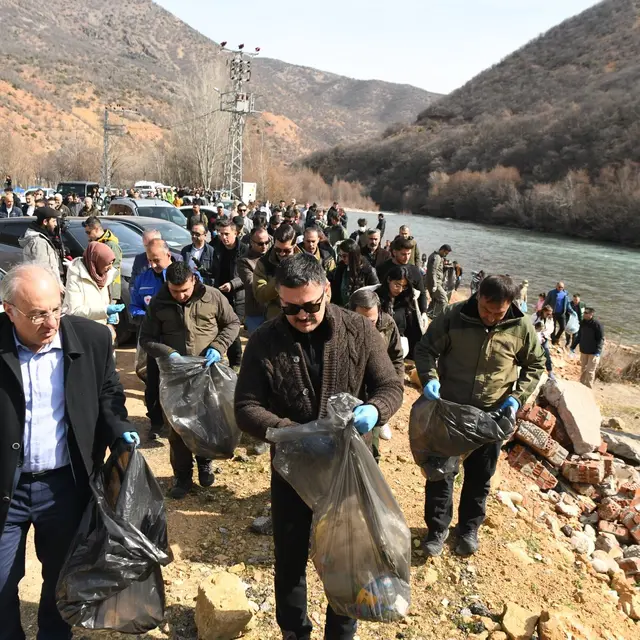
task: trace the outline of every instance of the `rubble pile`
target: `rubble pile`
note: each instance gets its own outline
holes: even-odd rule
[[[535,403],[524,407],[518,412],[516,429],[508,456],[509,464],[535,483],[542,491],[541,495],[559,516],[569,519],[563,527],[550,514],[545,514],[543,521],[557,535],[559,531],[566,536],[574,551],[588,557],[593,570],[611,582],[612,588],[617,591],[623,611],[636,620],[640,619],[640,591],[633,585],[640,582],[640,469],[630,455],[626,460],[608,452],[608,433],[604,441],[600,432],[601,415],[591,391],[579,383],[563,381],[547,381]],[[630,597],[633,605],[623,605]],[[603,426],[607,426],[611,420],[605,420]]]

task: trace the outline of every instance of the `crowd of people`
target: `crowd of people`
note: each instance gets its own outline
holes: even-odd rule
[[[267,430],[312,422],[327,415],[327,400],[336,393],[347,392],[363,401],[353,412],[353,425],[360,434],[372,433],[372,454],[378,459],[380,439],[390,437],[389,421],[402,405],[406,358],[414,361],[426,401],[444,400],[472,406],[513,419],[546,370],[551,371],[550,347],[561,345],[571,310],[579,316],[578,331],[571,334],[568,349],[580,348],[587,387],[603,347],[603,331],[593,309],[570,297],[561,282],[538,303],[533,319],[526,315],[527,283],[517,284],[508,276],[490,274],[478,281],[476,293],[466,300],[450,303],[464,273],[459,263],[448,261],[453,249],[446,243],[424,256],[406,224],[382,246],[388,223],[382,213],[373,229],[363,217],[352,235],[347,232],[347,216],[336,201],[326,212],[318,206],[281,202],[275,206],[239,203],[235,211],[208,216],[196,206],[188,225],[192,243],[173,253],[158,230],[143,234],[144,252],[135,258],[131,279],[129,313],[138,327],[138,345],[146,355],[145,401],[149,420],[148,440],[167,436],[174,481],[168,496],[179,501],[193,488],[194,456],[177,432],[167,426],[160,401],[158,358],[179,362],[186,356],[201,356],[206,367],[225,360],[239,373],[234,402],[237,426],[252,438],[257,455],[268,448]],[[31,524],[36,528],[36,549],[44,569],[38,628],[43,637],[71,638],[70,630],[55,607],[55,584],[67,550],[89,496],[89,478],[118,439],[139,446],[141,437],[127,419],[124,392],[115,368],[113,327],[124,310],[119,289],[121,252],[117,238],[92,213],[83,223],[89,242],[83,255],[68,263],[61,260],[52,241],[62,212],[48,205],[36,208],[36,220],[24,239],[24,264],[9,271],[0,285],[5,313],[0,315],[0,405],[4,423],[0,443],[0,604],[5,616],[0,638],[21,638],[18,584],[24,573],[24,539]],[[285,640],[309,640],[312,627],[307,612],[306,579],[312,512],[290,485],[271,469],[271,512],[275,552],[276,618]],[[482,445],[464,460],[465,473],[458,515],[456,553],[467,556],[477,552],[487,497],[502,443]],[[425,484],[426,555],[440,555],[453,517],[453,475]],[[353,640],[357,623],[327,607],[325,637],[331,640]],[[195,456],[198,483],[205,488],[216,482],[211,460]],[[240,336],[243,326],[249,337],[243,353]]]

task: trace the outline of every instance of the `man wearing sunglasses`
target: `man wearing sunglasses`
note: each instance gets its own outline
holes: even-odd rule
[[[185,246],[181,251],[182,260],[188,264],[192,264],[200,274],[203,283],[207,285],[213,286],[214,280],[212,270],[214,255],[214,250],[212,246],[206,242],[207,228],[203,222],[194,222],[191,231],[192,244]]]
[[[253,284],[253,293],[257,302],[265,308],[265,315],[267,320],[280,315],[280,308],[276,286],[275,277],[276,269],[281,261],[299,253],[300,249],[296,245],[296,235],[294,230],[291,226],[283,224],[277,228],[274,234],[274,244],[267,254],[258,260],[254,273]]]
[[[127,419],[124,391],[114,364],[111,334],[107,327],[88,319],[74,316],[61,316],[61,299],[58,278],[47,268],[33,263],[17,266],[7,273],[0,286],[5,313],[0,314],[0,528],[0,610],[2,614],[1,639],[25,638],[21,624],[18,584],[24,575],[26,539],[30,528],[34,526],[36,553],[42,565],[43,582],[38,611],[38,638],[72,638],[71,628],[61,617],[56,606],[56,585],[59,574],[91,493],[88,478],[103,463],[107,446],[112,449],[120,439],[130,444],[141,442]]]
[[[271,240],[267,230],[263,227],[256,227],[251,231],[250,238],[250,248],[248,254],[238,261],[238,274],[242,281],[245,289],[245,326],[250,335],[265,321],[264,306],[257,301],[253,292],[253,287],[254,273],[258,262],[269,250],[271,246]]]
[[[382,338],[368,319],[329,303],[330,286],[322,265],[309,253],[301,253],[280,262],[275,271],[275,285],[281,311],[277,318],[260,326],[250,338],[236,388],[235,414],[239,429],[265,442],[267,428],[284,428],[326,417],[328,397],[344,391],[364,400],[364,389],[367,403],[357,407],[354,413],[354,426],[363,435],[378,425],[386,423],[402,404],[403,386],[390,360]],[[310,640],[312,626],[307,614],[306,575],[312,512],[289,484],[272,469],[271,494],[275,555],[275,580],[276,618],[286,640]],[[337,614],[328,607],[324,637],[333,640],[353,640],[356,630],[355,620]]]

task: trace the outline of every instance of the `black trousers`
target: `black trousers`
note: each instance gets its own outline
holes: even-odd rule
[[[227,351],[227,356],[229,360],[229,365],[232,367],[239,367],[241,363],[242,357],[242,349],[240,337],[238,336],[234,342],[230,345]]]
[[[566,323],[566,315],[563,313],[554,313],[553,314],[555,330],[552,338],[552,342],[554,345],[558,344],[561,338],[565,331]]]
[[[271,481],[271,492],[273,533],[275,551],[275,584],[276,618],[285,638],[293,640],[310,640],[312,625],[307,615],[307,596],[306,575],[312,518],[312,512],[291,486],[272,468]],[[357,622],[350,618],[336,614],[329,604],[327,608],[324,640],[352,640],[357,630]]]
[[[147,355],[147,377],[145,389],[145,403],[147,410],[147,415],[151,421],[151,426],[160,429],[164,423],[164,417],[160,402],[159,391],[159,379],[160,375],[158,366],[155,358]]]
[[[495,472],[502,442],[484,445],[470,454],[464,462],[464,481],[461,494],[458,515],[458,534],[462,535],[479,528],[485,518],[486,502],[489,493],[491,479]],[[453,497],[455,476],[451,475],[440,481],[434,482],[427,481],[425,492],[425,521],[430,532],[443,531],[449,527],[453,516]]]
[[[189,482],[192,478],[193,460],[194,456],[185,444],[180,435],[172,428],[170,428],[168,438],[170,446],[170,462],[176,479],[186,482]],[[210,460],[199,456],[195,456],[196,462],[199,467],[203,465],[208,464]]]
[[[0,609],[2,616],[0,640],[24,640],[25,634],[21,625],[18,585],[25,574],[25,550],[28,531],[33,524],[35,531],[35,547],[37,556],[42,564],[42,574],[43,582],[38,609],[38,640],[70,640],[72,636],[71,628],[61,617],[56,606],[56,584],[70,546],[83,513],[86,501],[76,487],[71,467],[67,466],[41,475],[22,473],[10,504],[6,523],[0,535]]]

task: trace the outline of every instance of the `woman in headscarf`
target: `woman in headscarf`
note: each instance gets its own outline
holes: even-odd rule
[[[116,274],[113,264],[116,258],[115,254],[108,245],[98,242],[90,242],[84,252],[83,256],[73,260],[67,271],[66,290],[63,305],[63,313],[88,318],[103,324],[114,325],[118,323],[118,313],[124,309],[124,305],[116,304],[110,304],[110,296],[109,287]]]
[[[332,303],[342,307],[347,307],[351,295],[357,290],[365,286],[371,286],[379,284],[377,273],[366,259],[362,257],[358,242],[349,238],[338,245],[339,260],[331,283],[332,289]]]

